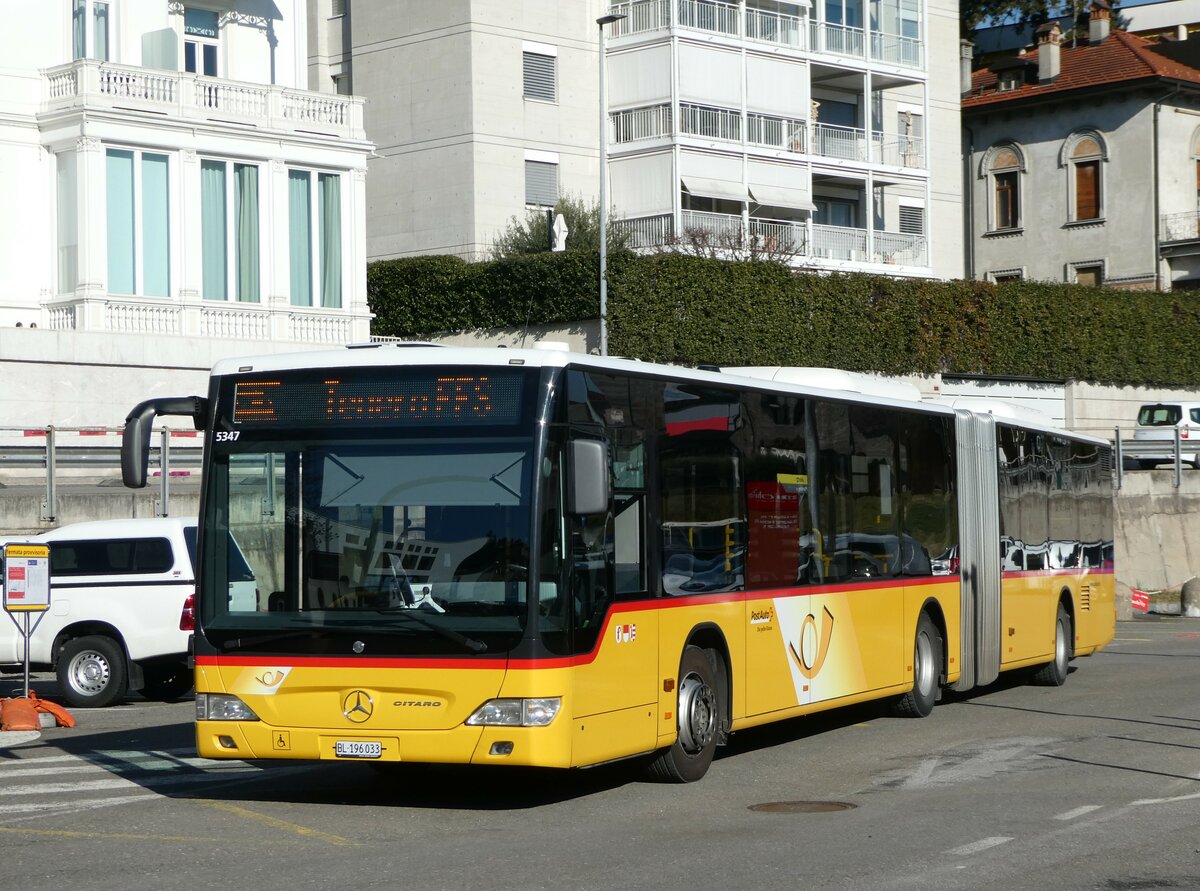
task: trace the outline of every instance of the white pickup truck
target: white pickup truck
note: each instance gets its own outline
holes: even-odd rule
[[[189,692],[194,680],[188,664],[189,638],[194,626],[196,519],[150,518],[76,523],[33,536],[9,537],[1,543],[33,541],[51,546],[51,606],[47,612],[30,614],[30,624],[36,623],[29,643],[31,670],[55,670],[65,702],[74,707],[102,707],[121,701],[129,690],[140,690],[148,699],[175,699]],[[0,615],[0,671],[23,671],[22,636],[15,621],[24,622],[22,615]],[[243,608],[256,609],[253,577],[236,547],[230,554],[244,565],[230,594],[249,602]]]

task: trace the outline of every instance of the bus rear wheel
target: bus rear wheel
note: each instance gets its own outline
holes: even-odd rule
[[[651,776],[659,780],[674,782],[695,782],[705,775],[714,757],[723,705],[717,679],[718,673],[717,656],[713,651],[693,646],[686,646],[681,660],[678,687],[677,712],[678,738],[671,747],[661,752],[649,766]]]
[[[938,698],[942,673],[942,656],[943,652],[942,637],[937,627],[927,613],[922,613],[918,622],[914,645],[913,666],[913,689],[896,700],[893,711],[896,715],[906,717],[926,717],[931,713]]]
[[[1054,657],[1052,661],[1034,671],[1032,679],[1035,684],[1047,686],[1060,686],[1064,684],[1068,674],[1068,667],[1071,656],[1072,626],[1069,614],[1060,602],[1057,612],[1055,630]]]

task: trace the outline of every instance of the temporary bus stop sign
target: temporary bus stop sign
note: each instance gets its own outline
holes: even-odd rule
[[[5,610],[11,613],[22,612],[44,612],[50,608],[50,546],[37,544],[9,544],[3,547],[3,605]]]

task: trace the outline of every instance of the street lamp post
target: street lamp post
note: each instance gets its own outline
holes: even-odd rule
[[[600,310],[600,356],[608,356],[607,307],[607,197],[606,193],[607,169],[607,138],[608,122],[606,92],[606,37],[605,26],[626,18],[626,14],[608,14],[597,19],[599,34],[599,160],[600,164],[599,181],[599,284]]]

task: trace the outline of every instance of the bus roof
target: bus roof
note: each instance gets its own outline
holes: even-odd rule
[[[967,409],[976,414],[993,414],[999,421],[1106,445],[1106,440],[1054,427],[1048,417],[1009,405],[1012,411],[1005,410],[996,400],[988,400],[986,405],[949,404],[943,401],[921,399],[918,388],[902,381],[834,369],[769,366],[695,368],[573,352],[559,348],[567,345],[552,341],[533,348],[477,347],[449,347],[426,343],[400,342],[372,342],[325,350],[275,354],[219,360],[213,367],[213,376],[242,373],[327,368],[440,365],[449,366],[521,366],[530,368],[575,366],[736,386],[740,388],[809,395],[838,401],[887,406],[944,415]]]

